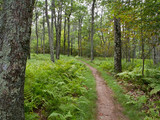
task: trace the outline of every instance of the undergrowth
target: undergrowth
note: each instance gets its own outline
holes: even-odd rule
[[[50,61],[49,55],[36,55],[34,53],[31,57],[32,59],[27,62],[26,76],[25,89],[24,93],[25,97],[25,114],[26,120],[36,120],[40,119],[55,120],[95,120],[95,102],[96,98],[95,83],[94,79],[89,69],[85,67],[85,65],[79,62],[72,57],[68,57],[62,56],[62,60],[58,60],[55,64]]]
[[[142,60],[138,59],[137,58],[134,62],[126,63],[123,59],[122,63],[122,67],[123,71],[124,72],[117,74],[114,73],[114,62],[113,58],[105,58],[107,59],[101,58],[97,58],[91,63],[90,61],[89,64],[90,64],[97,68],[101,73],[103,77],[107,82],[107,84],[111,87],[114,92],[116,97],[121,104],[122,104],[125,109],[125,113],[128,115],[131,120],[143,120],[141,119],[148,120],[156,120],[160,119],[160,67],[156,66],[152,64],[151,60],[146,60],[145,67],[145,73],[144,78],[141,73],[142,69]],[[118,79],[114,79],[111,75],[114,76],[114,74],[117,78]],[[106,74],[107,71],[110,75]]]

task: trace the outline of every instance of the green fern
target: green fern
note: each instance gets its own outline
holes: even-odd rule
[[[151,89],[150,95],[157,94],[159,91],[160,93],[160,85],[158,85],[154,87],[152,91]]]

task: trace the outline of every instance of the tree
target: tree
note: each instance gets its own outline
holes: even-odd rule
[[[74,9],[76,9],[75,14],[76,17],[78,22],[78,55],[81,56],[82,56],[82,28],[83,20],[85,16],[87,13],[87,7],[82,4],[84,3],[76,3],[78,4],[76,8]]]
[[[55,4],[55,0],[53,0],[52,3],[52,12],[54,19],[55,26],[56,32],[56,59],[60,59],[60,50],[61,36],[61,30],[62,16],[62,1],[57,1],[57,7]],[[57,15],[56,12],[56,6],[57,8]]]
[[[43,7],[43,54],[45,54],[45,9]]]
[[[38,54],[39,45],[39,41],[38,38],[39,40],[38,27],[38,16],[39,18],[38,13],[38,8],[37,10],[38,5],[38,1],[36,1],[35,10],[35,31],[37,40],[37,44],[36,53]]]
[[[3,5],[0,16],[0,119],[3,120],[24,120],[24,86],[25,72],[27,57],[29,49],[29,45],[31,30],[31,25],[33,13],[34,0],[4,0]]]
[[[49,1],[45,0],[46,10],[45,8],[46,16],[47,24],[48,28],[48,32],[49,42],[50,46],[49,44],[50,48],[50,51],[51,61],[54,62],[54,52],[53,39],[53,28],[50,28],[50,25],[48,13],[48,2]],[[52,18],[52,23],[51,27],[53,27],[53,11],[52,13],[52,17],[51,20]],[[53,1],[52,0],[52,2],[53,2]],[[53,3],[52,4],[53,6]]]
[[[63,49],[63,54],[67,53],[65,52],[66,48],[66,25],[67,21],[66,16],[67,15],[66,12],[65,10],[64,23],[64,36]]]
[[[91,25],[92,23],[91,28],[91,61],[95,60],[94,59],[94,52],[93,54],[94,51],[93,44],[94,30],[94,16],[95,2],[97,0],[93,0],[92,7],[92,20]]]
[[[114,18],[114,41],[115,45],[114,46],[114,68],[115,72],[121,72],[122,71],[121,60],[121,30],[120,23],[120,19],[119,19],[115,17]]]
[[[68,14],[67,18],[68,24],[68,50],[67,54],[69,57],[70,53],[70,18],[73,8],[73,0],[71,0],[71,6],[70,10],[68,10],[67,16]]]

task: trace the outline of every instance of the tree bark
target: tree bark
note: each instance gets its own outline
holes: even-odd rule
[[[73,54],[73,38],[71,36],[71,57]]]
[[[114,45],[115,43],[114,50],[114,68],[115,72],[119,73],[120,72],[122,71],[121,58],[122,54],[121,56],[121,30],[120,23],[120,19],[117,19],[115,16],[114,19]]]
[[[154,46],[153,49],[153,62],[155,66],[158,62],[157,59],[156,49],[156,46]]]
[[[35,25],[35,29],[37,42],[36,52],[38,55],[39,43],[38,37],[39,39],[38,32],[38,15],[37,6],[35,7],[36,11],[35,9],[36,14],[35,12],[36,15],[35,18],[36,16],[35,20],[36,24]]]
[[[67,54],[69,57],[70,53],[70,18],[72,11],[73,4],[73,0],[71,0],[71,8],[69,13],[68,14],[68,19],[67,17],[68,25],[68,50]]]
[[[79,18],[79,23],[78,36],[78,56],[80,56],[80,33],[81,35],[80,31],[80,27],[81,27],[80,23],[80,19]]]
[[[43,18],[43,54],[45,54],[45,11],[44,9]]]
[[[24,114],[24,87],[25,73],[27,57],[29,50],[29,44],[31,31],[31,27],[33,11],[34,0],[4,0],[3,3],[3,7],[0,16],[0,120],[23,120],[25,119]]]
[[[81,56],[82,56],[82,38],[81,34],[82,28],[82,22],[83,18],[79,18],[79,23],[78,36],[78,55]]]
[[[58,15],[56,18],[55,5],[55,0],[53,0],[53,8],[54,20],[56,32],[56,59],[60,59],[60,50],[61,36],[61,29],[62,15],[62,1],[59,1],[58,6],[59,6],[58,11]]]
[[[58,59],[60,59],[60,55],[61,41],[61,31],[62,25],[61,27],[62,23],[62,1],[60,1],[60,5],[58,17],[58,26],[59,30],[58,31],[58,35],[59,38],[58,41],[59,39],[58,43],[59,41],[58,46]]]
[[[94,59],[94,48],[93,44],[94,30],[94,14],[95,4],[96,0],[93,0],[92,9],[92,19],[91,32],[91,61],[95,60]]]
[[[66,24],[67,20],[66,19],[66,15],[67,15],[65,11],[64,24],[64,39],[63,48],[63,52],[64,56],[66,52],[65,49],[66,51]]]
[[[47,24],[48,28],[48,32],[49,42],[50,46],[49,44],[50,48],[50,53],[51,61],[54,62],[54,50],[53,41],[53,37],[51,32],[54,32],[52,31],[51,30],[49,21],[48,10],[48,0],[45,0],[46,10],[45,8],[46,16]],[[52,17],[52,19],[53,19],[53,18]]]
[[[144,46],[145,48],[144,44],[145,40],[144,42],[143,32],[143,28],[142,30],[143,23],[142,18],[143,17],[142,14],[142,3],[141,6],[141,42],[142,48],[141,46],[142,54],[142,63],[143,61],[142,70],[142,76],[144,76],[145,62],[145,55]]]
[[[51,52],[51,58],[53,62],[55,61],[54,58],[54,8],[53,10],[54,5],[54,1],[52,0],[51,7],[51,40],[50,45],[52,54]]]
[[[67,54],[69,57],[70,53],[70,16],[69,14],[67,21],[68,19],[68,52]]]

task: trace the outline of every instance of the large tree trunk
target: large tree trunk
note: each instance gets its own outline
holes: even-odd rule
[[[48,2],[49,1],[45,0],[46,10],[45,8],[46,13],[46,17],[48,29],[48,35],[49,39],[50,51],[51,61],[54,62],[54,50],[53,46],[54,48],[53,43],[53,38],[52,40],[53,36],[52,38],[52,33],[50,33],[54,31],[51,31],[49,20],[48,11]]]
[[[29,49],[29,45],[31,30],[32,15],[33,15],[32,11],[33,11],[34,0],[4,0],[3,3],[3,8],[0,15],[0,68],[0,120],[24,120],[24,90],[25,72],[27,57],[27,56]]]
[[[121,30],[120,23],[120,19],[117,19],[115,16],[114,19],[114,45],[115,43],[114,50],[114,69],[116,73],[117,71],[117,73],[122,71],[121,58]]]
[[[94,59],[94,49],[93,44],[94,30],[94,16],[95,2],[97,0],[93,0],[92,9],[92,20],[91,33],[91,61],[95,60]]]

